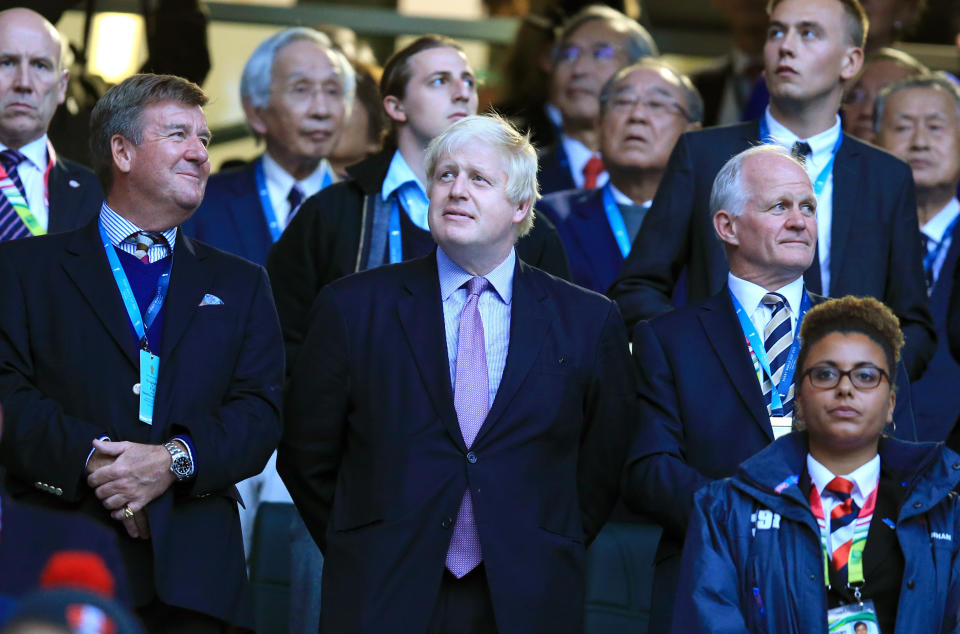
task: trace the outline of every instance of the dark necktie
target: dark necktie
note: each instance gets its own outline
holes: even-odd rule
[[[837,545],[833,549],[831,560],[835,570],[840,571],[847,565],[853,538],[853,528],[852,524],[859,514],[860,509],[853,500],[851,495],[854,485],[851,481],[841,477],[836,477],[826,485],[825,490],[831,492],[835,498],[841,502],[832,509],[830,517],[830,531],[832,544]]]
[[[800,163],[805,165],[808,156],[812,155],[812,148],[807,142],[796,141],[792,148],[791,153]]]
[[[139,231],[127,237],[124,242],[136,245],[136,251],[133,255],[139,259],[145,264],[149,264],[149,249],[153,246],[158,244],[164,246],[164,258],[169,252],[166,240],[162,233]]]
[[[928,294],[931,292],[934,284],[934,267],[937,253],[936,249],[938,242],[925,234],[921,233],[921,242],[924,256],[923,263],[925,278]]]
[[[766,403],[770,408],[772,401],[772,392],[781,380],[792,343],[790,314],[790,310],[784,297],[777,293],[768,293],[762,298],[761,302],[772,309],[772,315],[764,330],[764,345],[772,376],[772,382],[768,379],[764,381],[763,391]],[[793,386],[783,402],[784,416],[788,415],[792,412]]]
[[[295,183],[290,190],[287,197],[287,201],[289,204],[289,211],[286,224],[288,225],[299,210],[300,207],[304,199],[304,195],[298,184]]]
[[[31,235],[28,228],[6,196],[2,195],[0,199],[0,241],[11,240],[26,237]],[[8,149],[0,152],[0,161],[10,180],[17,189],[26,202],[25,189],[19,176],[17,168],[27,157],[15,150]]]
[[[489,286],[489,281],[482,277],[472,277],[467,284],[468,298],[460,317],[455,377],[454,402],[461,431],[466,447],[470,449],[489,411],[489,378],[485,347],[484,329],[478,306],[481,293]],[[461,578],[475,568],[482,560],[482,550],[473,510],[471,494],[468,487],[463,496],[446,557],[445,565],[455,577]],[[470,461],[473,454],[469,453],[466,460]]]
[[[604,170],[604,166],[600,157],[596,156],[592,156],[583,167],[584,183],[584,189],[595,189],[597,186],[598,177]]]

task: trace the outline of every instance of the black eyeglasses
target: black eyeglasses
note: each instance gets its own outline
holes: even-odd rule
[[[860,390],[868,390],[875,389],[884,378],[889,384],[890,378],[886,371],[873,365],[867,365],[859,366],[847,371],[842,371],[834,366],[824,365],[811,367],[804,372],[803,377],[808,377],[812,386],[821,389],[831,389],[836,387],[844,376],[847,376],[854,387]]]

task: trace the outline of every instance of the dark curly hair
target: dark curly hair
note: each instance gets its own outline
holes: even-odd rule
[[[854,333],[863,334],[880,346],[884,353],[887,363],[891,386],[895,384],[897,364],[900,359],[900,351],[904,344],[904,338],[899,325],[899,320],[887,306],[873,297],[862,297],[846,296],[838,299],[830,299],[810,309],[803,319],[800,330],[801,346],[797,363],[797,378],[802,377],[809,351],[818,342],[830,334],[837,332],[845,334]]]

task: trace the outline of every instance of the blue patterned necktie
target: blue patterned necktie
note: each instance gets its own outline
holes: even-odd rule
[[[454,402],[462,435],[467,449],[471,447],[489,411],[489,378],[485,346],[484,329],[478,306],[480,296],[489,286],[489,281],[482,277],[472,277],[467,284],[468,299],[461,313],[459,325],[454,394]],[[446,557],[445,565],[455,577],[461,578],[475,568],[482,560],[482,551],[469,486],[463,496]]]
[[[0,241],[11,240],[26,237],[31,235],[30,231],[6,196],[0,196]],[[18,151],[9,149],[0,152],[0,161],[10,180],[17,188],[26,201],[26,192],[18,173],[17,167],[27,158]]]
[[[769,410],[772,406],[772,391],[780,383],[793,340],[791,332],[790,310],[785,298],[777,293],[768,293],[761,299],[762,303],[772,309],[772,315],[764,330],[764,344],[773,380],[765,379],[763,388],[765,400]],[[793,408],[793,386],[783,401],[783,416],[791,415]]]

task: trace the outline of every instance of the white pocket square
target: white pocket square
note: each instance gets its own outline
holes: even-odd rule
[[[205,294],[199,306],[223,305],[224,303],[220,298],[214,295],[210,294]]]

